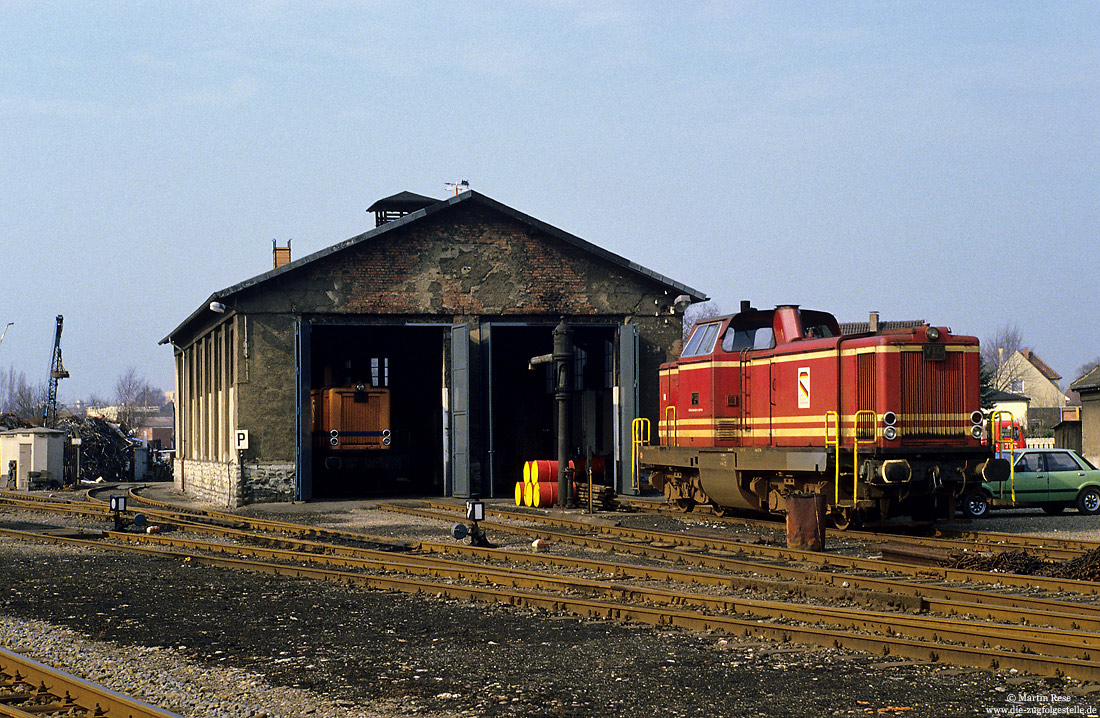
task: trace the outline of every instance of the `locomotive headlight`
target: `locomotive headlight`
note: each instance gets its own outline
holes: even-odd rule
[[[338,446],[339,444],[339,440],[337,436],[332,436],[330,439],[330,445],[333,446]]]
[[[382,441],[383,446],[390,446],[391,444],[391,439],[389,436],[385,436]]]
[[[897,422],[897,417],[896,413],[891,411],[886,411],[882,417],[882,421],[888,426],[894,426]]]
[[[887,426],[883,431],[883,438],[887,440],[893,440],[897,438],[898,432],[895,426]]]
[[[330,436],[333,438],[337,438],[339,435],[339,431],[333,428],[330,432]]]
[[[980,439],[982,435],[983,431],[982,426],[977,424],[972,426],[970,432],[971,436],[975,439]]]
[[[980,425],[983,421],[984,417],[981,411],[976,410],[971,413],[970,418],[972,424]]]
[[[940,337],[940,331],[935,327],[930,327],[926,333],[927,339],[930,341],[937,341]]]

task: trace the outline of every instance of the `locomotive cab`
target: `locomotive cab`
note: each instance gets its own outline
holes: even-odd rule
[[[759,311],[743,303],[741,312],[694,326],[679,360],[662,365],[660,380],[661,416],[658,429],[661,446],[644,450],[643,464],[652,463],[651,482],[684,508],[700,503],[782,513],[786,496],[795,490],[824,493],[838,522],[905,515],[950,515],[965,486],[1002,472],[981,442],[977,339],[950,335],[949,329],[925,325],[844,335],[833,314],[786,305]]]

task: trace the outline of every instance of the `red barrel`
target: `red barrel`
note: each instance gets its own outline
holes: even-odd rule
[[[528,484],[532,489],[532,507],[547,507],[552,506],[557,502],[558,496],[558,483],[556,482],[542,482],[535,484]],[[577,492],[577,486],[575,482],[571,486],[573,496],[575,497]]]
[[[557,482],[558,478],[558,462],[555,460],[534,460],[527,463],[530,465],[529,477],[529,483]],[[569,468],[574,468],[574,461],[568,463]]]
[[[592,472],[593,478],[598,478],[603,477],[606,469],[607,459],[601,456],[592,457]],[[587,477],[587,466],[585,458],[581,458],[577,460],[577,467],[578,471],[581,476]]]

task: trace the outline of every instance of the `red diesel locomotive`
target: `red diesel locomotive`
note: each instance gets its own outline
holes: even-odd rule
[[[696,324],[678,360],[660,367],[660,445],[639,447],[639,467],[650,472],[650,483],[686,511],[697,504],[783,513],[787,496],[796,491],[825,494],[828,513],[838,528],[899,515],[921,520],[950,516],[968,484],[1008,478],[1008,463],[982,444],[978,339],[951,335],[947,328],[926,325],[878,331],[843,336],[833,315],[790,305],[759,311],[742,302],[740,313]]]

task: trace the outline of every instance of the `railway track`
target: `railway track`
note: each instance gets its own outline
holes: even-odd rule
[[[710,558],[723,555],[743,555],[767,561],[793,562],[829,570],[841,569],[877,573],[887,572],[919,578],[932,578],[947,582],[1011,586],[1052,592],[1100,596],[1100,582],[968,570],[924,565],[824,552],[815,552],[727,539],[717,536],[621,527],[610,522],[593,522],[554,516],[494,509],[493,514],[504,519],[538,525],[526,528],[498,521],[480,522],[484,528],[552,539],[590,548],[612,551],[626,551],[647,557],[685,563],[708,564]],[[461,508],[449,503],[427,501],[428,509],[419,509],[393,504],[385,505],[386,509],[426,517],[439,516],[438,512],[457,514]]]
[[[255,520],[221,512],[185,513],[153,508],[149,512],[190,531],[205,531],[222,537],[222,542],[107,531],[103,541],[44,534],[22,535],[8,530],[8,535],[106,550],[147,552],[232,568],[352,584],[371,588],[522,605],[592,617],[605,617],[831,647],[847,647],[881,654],[985,668],[1015,669],[1036,674],[1100,682],[1100,607],[1066,601],[1015,596],[871,576],[836,574],[822,581],[822,569],[791,566],[791,556],[739,559],[714,553],[732,553],[729,546],[703,536],[704,546],[646,547],[637,542],[669,543],[668,532],[643,534],[627,529],[618,539],[600,538],[599,550],[620,553],[658,551],[649,559],[708,567],[703,571],[477,548],[451,543],[395,544],[379,537],[267,520]],[[719,592],[730,588],[775,592],[804,583],[815,588],[799,597],[819,601],[818,605],[732,596]],[[454,506],[445,504],[427,509],[386,507],[450,521]],[[615,580],[548,574],[550,568],[613,576]],[[819,605],[841,601],[893,608],[879,611]],[[671,590],[669,582],[710,586],[706,591]],[[555,533],[555,539],[571,535],[585,546],[594,547],[575,525],[576,534]],[[94,501],[67,507],[95,512]],[[250,524],[249,530],[210,523]],[[515,567],[537,563],[539,571]],[[447,554],[460,556],[462,560],[441,558]]]
[[[882,531],[848,530],[832,534],[836,538],[880,543],[893,542],[944,549],[997,552],[1009,550],[1023,550],[1033,552],[1053,560],[1066,560],[1100,548],[1100,542],[1069,539],[1054,539],[1043,537],[972,530],[949,529],[937,526],[900,524],[884,527]],[[699,514],[705,515],[707,520],[728,525],[761,528],[778,531],[786,530],[782,520],[744,516],[717,515],[707,507],[697,507],[693,513],[687,513],[669,504],[648,500],[620,500],[621,504],[638,511],[663,515],[700,518]]]
[[[99,716],[107,718],[181,718],[176,714],[113,691],[7,650],[0,648],[0,716],[12,718],[39,718],[53,716]]]

